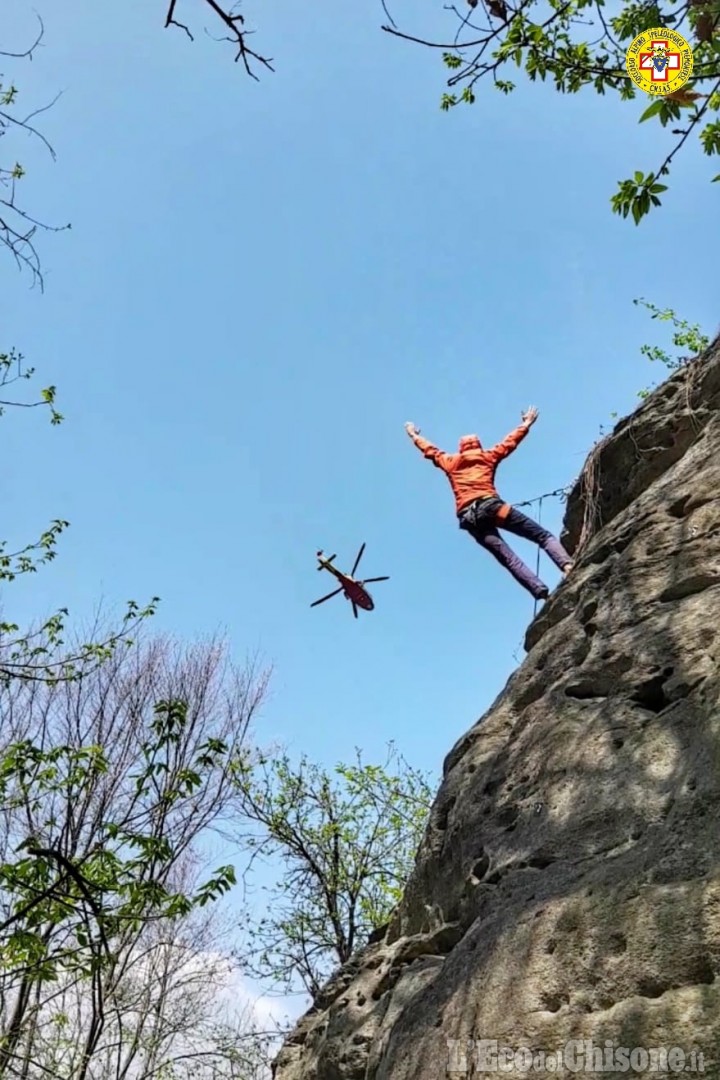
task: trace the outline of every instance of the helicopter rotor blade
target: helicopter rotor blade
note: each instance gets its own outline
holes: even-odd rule
[[[358,614],[357,607],[354,601],[352,603],[353,612],[354,616],[357,620]]]
[[[352,569],[349,575],[353,578],[366,546],[365,542],[363,542],[362,546],[361,546]]]
[[[366,579],[361,583],[364,585],[370,583],[379,582],[385,580],[389,580],[389,576],[382,576]]]
[[[320,604],[333,597],[339,593],[343,591],[341,586],[340,588],[336,589],[313,603],[309,606],[314,607]]]
[[[328,559],[324,555],[323,557],[321,552],[318,552],[318,558],[322,557],[325,562],[331,563],[336,558],[336,554],[331,555]],[[320,564],[316,569],[320,571],[321,570],[326,568],[324,565]]]

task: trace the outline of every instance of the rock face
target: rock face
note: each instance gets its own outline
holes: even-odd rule
[[[679,1071],[720,1078],[720,338],[705,354],[671,377],[594,449],[568,501],[564,540],[577,559],[573,576],[554,593],[526,634],[527,657],[488,712],[451,750],[413,875],[392,924],[332,980],[289,1038],[275,1063],[275,1080],[441,1080],[442,1076],[478,1077],[492,1070],[494,1048],[518,1072],[541,1076],[588,1073],[611,1077]]]

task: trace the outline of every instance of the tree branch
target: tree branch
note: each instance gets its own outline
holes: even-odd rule
[[[269,70],[274,71],[272,59],[264,56],[250,48],[247,39],[251,32],[246,29],[244,15],[233,13],[232,7],[223,5],[215,0],[202,0],[229,32],[229,36],[222,39],[234,43],[237,47],[235,62],[242,60],[245,70],[250,77],[258,82],[258,77],[252,69],[250,61],[254,61]],[[187,25],[176,18],[176,9],[178,5],[178,0],[169,0],[165,22],[165,28],[175,26],[184,31],[190,39],[194,40],[193,35]]]

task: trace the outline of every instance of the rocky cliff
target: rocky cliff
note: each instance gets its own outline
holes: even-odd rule
[[[551,597],[526,634],[526,658],[487,713],[450,751],[416,866],[393,922],[331,982],[285,1043],[275,1065],[275,1080],[435,1080],[485,1075],[495,1063],[537,1076],[594,1072],[609,1077],[677,1070],[720,1078],[720,363],[720,339],[702,356],[671,377],[594,449],[568,501],[564,539],[577,558],[575,573]]]

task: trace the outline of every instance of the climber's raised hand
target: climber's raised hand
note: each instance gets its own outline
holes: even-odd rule
[[[538,417],[538,409],[534,406],[530,406],[522,415],[522,423],[529,428],[534,424]]]

